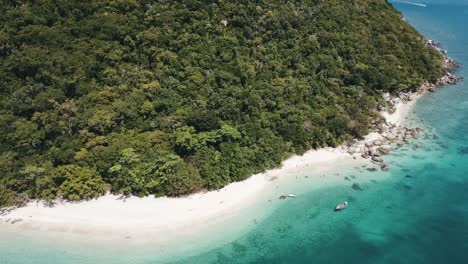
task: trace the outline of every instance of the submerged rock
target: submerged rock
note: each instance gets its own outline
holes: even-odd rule
[[[450,147],[445,143],[441,142],[437,142],[437,143],[440,147],[444,149],[448,149]]]
[[[458,149],[458,153],[464,155],[468,154],[468,147],[459,147]]]
[[[353,183],[352,186],[353,189],[356,190],[362,190],[361,186],[357,183]]]
[[[387,171],[391,168],[386,164],[382,164],[381,169],[383,171]]]

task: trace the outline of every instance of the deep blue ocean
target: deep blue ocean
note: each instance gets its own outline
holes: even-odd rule
[[[130,264],[175,263],[299,263],[330,264],[336,263],[383,264],[408,263],[414,264],[451,263],[468,264],[468,85],[463,82],[453,86],[447,86],[434,93],[420,99],[410,115],[408,122],[414,126],[422,127],[424,131],[417,139],[385,158],[391,167],[389,172],[370,172],[359,166],[330,172],[343,179],[339,183],[317,187],[300,180],[296,183],[301,195],[275,207],[268,215],[234,241],[226,241],[200,251],[181,252],[164,260],[159,257],[159,247],[150,248],[140,251],[121,245],[118,250],[111,250],[103,255],[98,246],[93,253],[93,247],[73,247],[73,243],[63,244],[56,241],[43,241],[26,236],[22,236],[0,233],[0,264],[60,264],[64,263],[91,264],[125,263]],[[401,11],[411,24],[427,37],[442,42],[442,48],[449,50],[449,55],[462,65],[457,74],[468,79],[468,0],[410,0],[426,7],[400,1],[390,1],[394,6]],[[350,201],[350,207],[337,213],[332,210],[336,203],[344,200]],[[238,221],[239,225],[253,224],[250,218]],[[360,190],[351,187],[359,183]],[[319,175],[306,175],[312,177]]]

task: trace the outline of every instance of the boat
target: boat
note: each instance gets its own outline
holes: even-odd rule
[[[335,211],[339,211],[344,209],[347,208],[348,204],[348,202],[344,202],[339,204],[335,207]]]
[[[297,196],[295,193],[292,193],[287,196],[293,198]]]
[[[286,195],[282,195],[278,198],[281,199],[285,199],[289,197]]]

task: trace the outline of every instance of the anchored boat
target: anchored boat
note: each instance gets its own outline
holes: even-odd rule
[[[344,209],[347,208],[348,204],[348,202],[344,202],[339,204],[335,207],[335,211],[339,211]]]

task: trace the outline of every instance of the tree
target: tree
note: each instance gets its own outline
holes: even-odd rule
[[[105,183],[96,171],[90,168],[86,167],[82,167],[75,165],[64,165],[56,168],[53,172],[55,182],[61,183],[58,190],[62,196],[66,199],[71,200],[76,200],[89,199],[96,198],[104,194],[107,188]]]
[[[170,196],[177,196],[186,195],[202,189],[202,180],[198,171],[195,167],[189,164],[183,162],[179,162],[174,168],[174,172],[167,175],[167,179],[168,177],[165,187],[165,192]]]
[[[62,196],[70,200],[94,198],[109,187],[111,192],[126,195],[182,195],[205,188],[215,189],[278,165],[286,156],[313,148],[337,145],[348,139],[365,135],[371,126],[371,120],[380,120],[376,110],[385,105],[382,94],[411,90],[426,81],[436,81],[443,73],[441,54],[424,44],[424,37],[401,19],[401,15],[386,0],[268,1],[207,1],[195,0],[163,1],[153,4],[135,0],[45,1],[3,1],[0,5],[0,177],[4,203],[8,204],[26,197],[50,200]]]
[[[18,201],[17,200],[17,193],[7,188],[2,184],[0,184],[0,207],[4,207],[11,206],[15,205]]]

